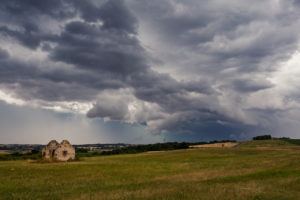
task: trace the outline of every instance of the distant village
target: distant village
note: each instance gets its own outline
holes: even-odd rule
[[[81,149],[89,151],[107,151],[115,149],[122,148],[130,146],[133,146],[130,144],[119,143],[115,144],[90,144],[72,145],[77,149]],[[20,150],[24,151],[25,150],[42,150],[45,146],[46,145],[36,144],[0,144],[0,150],[11,150],[15,151]]]

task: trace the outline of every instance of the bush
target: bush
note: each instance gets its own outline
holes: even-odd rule
[[[261,135],[263,136],[259,136],[253,137],[253,140],[268,140],[272,139],[272,136],[270,135]]]

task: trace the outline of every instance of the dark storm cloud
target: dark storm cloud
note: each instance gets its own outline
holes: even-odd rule
[[[122,30],[131,33],[135,33],[136,31],[136,18],[129,11],[125,5],[124,1],[120,0],[115,0],[113,1],[109,1],[105,4],[99,9],[99,14],[101,18],[104,22],[104,24],[103,28],[110,29]]]
[[[88,1],[84,3],[80,1],[63,1],[57,2],[48,9],[40,4],[35,4],[13,1],[6,6],[2,5],[1,9],[3,9],[7,19],[13,14],[12,10],[22,7],[32,10],[31,16],[28,12],[19,13],[18,17],[14,16],[12,21],[17,28],[12,29],[5,25],[0,28],[3,37],[12,37],[28,48],[35,49],[43,43],[42,49],[49,53],[50,60],[73,65],[74,69],[65,69],[43,70],[52,63],[39,64],[24,62],[12,59],[2,64],[1,82],[12,89],[8,82],[18,83],[18,87],[14,88],[16,95],[28,99],[41,99],[51,101],[84,100],[93,100],[99,91],[106,89],[133,88],[138,98],[142,100],[159,104],[167,104],[167,99],[175,97],[180,99],[180,95],[189,92],[209,93],[213,90],[203,81],[199,82],[195,81],[186,83],[177,81],[167,74],[159,74],[150,69],[147,59],[147,55],[136,36],[137,30],[137,21],[125,5],[124,1],[115,0],[113,1],[105,1],[97,5]],[[60,33],[55,34],[47,33],[40,24],[36,22],[34,16],[45,15],[55,21],[60,21],[74,16],[76,13],[82,16],[82,20],[69,20],[62,28]],[[63,5],[73,6],[64,14]],[[174,102],[175,107],[182,99]],[[157,98],[165,95],[169,98]],[[56,13],[52,12],[55,6]],[[49,46],[49,41],[54,47]],[[25,17],[28,21],[22,21]]]
[[[251,104],[259,104],[256,99],[251,99],[250,106],[244,104],[246,96],[253,96],[259,92],[273,89],[275,85],[270,81],[265,79],[271,72],[276,71],[279,63],[286,60],[296,51],[299,38],[297,32],[299,23],[297,8],[286,10],[299,1],[263,2],[256,0],[250,4],[245,2],[196,1],[192,0],[185,1],[103,0],[96,1],[60,0],[45,2],[30,0],[13,0],[3,2],[0,6],[0,39],[10,44],[16,49],[4,45],[0,51],[0,88],[24,100],[42,100],[47,102],[74,101],[93,103],[93,108],[88,111],[87,116],[92,118],[97,117],[146,124],[153,132],[168,131],[186,131],[188,126],[195,126],[199,124],[221,124],[231,130],[235,125],[239,130],[244,126],[246,130],[251,126],[260,127],[259,122],[252,117],[259,114],[248,111]],[[152,63],[164,69],[165,73],[158,73]],[[156,54],[154,59],[148,50],[153,48]],[[262,7],[271,7],[267,13]],[[17,52],[28,52],[20,56]],[[144,36],[143,33],[145,26],[147,31]],[[195,127],[191,132],[197,132]]]
[[[38,47],[42,41],[48,40],[52,41],[57,39],[56,35],[49,34],[42,31],[39,26],[43,23],[42,19],[49,19],[54,18],[57,20],[61,20],[75,15],[74,9],[70,9],[71,3],[67,1],[60,0],[56,0],[49,2],[45,2],[33,0],[14,0],[12,1],[6,1],[1,3],[0,8],[1,12],[0,17],[0,32],[5,35],[11,37],[15,38],[21,43],[27,47],[34,49]]]
[[[5,59],[9,57],[9,53],[7,51],[0,48],[0,59]]]
[[[136,38],[131,38],[129,35],[125,34],[121,31],[110,31],[104,28],[90,25],[80,22],[72,22],[66,25],[66,31],[62,32],[59,45],[53,49],[50,56],[52,60],[65,62],[66,63],[73,64],[78,67],[84,68],[88,68],[91,70],[109,72],[119,74],[127,74],[133,72],[142,70],[147,67],[143,58],[143,50],[140,46]]]
[[[50,2],[45,2],[33,0],[14,0],[10,1],[2,2],[0,7],[2,11],[2,16],[6,17],[0,19],[12,19],[17,22],[24,22],[26,18],[27,19],[31,18],[31,20],[34,16],[47,15],[48,15],[55,18],[63,18],[68,17],[72,15],[72,9],[68,8],[72,3],[70,1],[58,0],[54,0]]]
[[[9,22],[19,27],[16,31],[4,25],[0,26],[0,32],[8,36],[13,37],[20,41],[24,45],[30,48],[37,48],[42,41],[52,41],[54,42],[60,39],[55,35],[48,34],[42,31],[39,26],[42,22],[39,18],[41,17],[53,19],[59,21],[73,17],[78,14],[82,16],[84,20],[95,22],[95,21],[99,20],[103,22],[102,29],[111,29],[117,31],[122,31],[130,33],[134,33],[136,29],[135,17],[131,15],[129,11],[122,0],[115,0],[106,2],[98,8],[97,6],[89,1],[81,2],[83,1],[60,0],[49,3],[32,0],[18,1],[20,0],[14,0],[1,4],[0,9],[2,12],[0,22],[5,23]],[[70,24],[69,31],[76,31],[76,25],[77,25],[77,30],[83,28],[89,28],[87,27],[82,27],[87,24],[83,22],[80,27],[80,24]]]
[[[26,99],[41,99],[51,101],[82,100],[92,100],[97,94],[99,90],[116,88],[128,87],[124,80],[123,74],[129,74],[134,71],[143,70],[147,68],[141,55],[143,50],[135,37],[131,37],[127,34],[135,31],[135,19],[127,9],[122,1],[107,2],[98,8],[94,6],[90,2],[86,2],[84,7],[80,1],[61,1],[55,2],[49,6],[29,1],[11,1],[1,5],[4,17],[1,19],[6,19],[17,27],[12,27],[16,30],[7,27],[11,24],[1,26],[0,31],[3,37],[10,37],[14,38],[26,47],[33,49],[39,47],[41,43],[48,42],[55,44],[55,49],[46,43],[42,48],[50,53],[50,58],[54,61],[58,61],[74,65],[79,70],[73,69],[53,69],[45,70],[52,65],[48,62],[41,64],[16,60],[12,58],[1,63],[1,83],[10,88],[16,91],[16,95]],[[84,21],[72,21],[64,25],[61,34],[56,34],[45,33],[41,25],[35,22],[37,17],[45,15],[53,20],[62,20],[74,16],[77,12],[85,18],[88,12],[87,7],[98,11],[90,14],[89,21],[95,21],[99,18],[104,25],[92,25],[88,22]],[[33,12],[20,12],[16,17],[14,13],[23,8]],[[69,10],[68,14],[64,14],[64,5],[72,6]],[[6,57],[6,52],[1,50],[1,57]],[[18,83],[18,86],[12,86],[14,83]]]
[[[205,108],[216,113],[212,118],[216,121],[223,115],[229,117],[223,121],[229,122],[234,119],[241,120],[232,124],[244,123],[260,127],[259,120],[263,118],[271,124],[278,124],[278,118],[266,117],[263,109],[258,113],[253,114],[242,107],[261,106],[259,101],[252,96],[259,91],[265,91],[269,94],[276,85],[265,79],[278,69],[280,63],[285,61],[297,50],[299,41],[298,29],[299,25],[299,9],[292,6],[293,1],[244,2],[228,1],[224,2],[216,1],[182,1],[178,0],[170,1],[139,1],[131,0],[130,4],[134,9],[135,13],[140,16],[142,25],[147,27],[146,40],[153,34],[158,33],[151,41],[157,41],[156,45],[147,44],[157,55],[161,55],[163,62],[172,62],[172,68],[168,64],[165,70],[175,71],[194,78],[196,73],[200,78],[209,77],[207,85],[213,85],[218,91],[205,98],[191,98],[186,95],[177,93],[170,95],[163,95],[165,99],[161,99],[159,93],[152,88],[147,90],[137,90],[137,96],[145,99],[150,96],[167,110],[178,111],[188,111],[187,118],[180,120],[183,125],[185,120],[200,120],[195,117],[201,115],[197,112],[192,114],[190,110],[198,111]],[[249,94],[251,105],[247,105],[248,98],[245,93]],[[270,7],[269,12],[265,11],[264,7]],[[277,93],[280,99],[281,94]],[[245,129],[250,128],[244,125]],[[189,63],[188,70],[186,64]],[[185,114],[181,113],[181,118]]]
[[[154,9],[160,3],[155,1],[136,1],[132,0],[132,5],[148,24],[156,31],[160,33],[161,40],[172,45],[177,44],[179,48],[187,48],[204,57],[195,67],[194,71],[199,72],[215,73],[234,64],[242,72],[256,71],[262,68],[261,64],[269,70],[273,68],[275,63],[290,56],[297,47],[298,38],[297,29],[298,20],[292,19],[296,14],[297,10],[289,12],[285,12],[288,2],[279,1],[280,10],[271,10],[267,12],[259,7],[261,6],[273,6],[272,1],[268,2],[238,2],[230,1],[225,4],[225,2],[212,1],[210,2],[189,0],[183,3],[179,0],[163,2],[163,9],[157,9],[154,13],[152,9],[145,9],[144,4]],[[209,62],[203,61],[204,60],[209,60]]]
[[[124,31],[130,33],[136,33],[136,19],[128,9],[123,0],[104,1],[106,0],[95,1],[101,4],[101,6],[95,4],[90,1],[86,1],[74,0],[76,1],[71,1],[79,12],[83,19],[88,22],[95,22],[99,20],[103,21],[103,29],[113,29],[117,31]]]
[[[25,27],[25,31],[16,31],[12,30],[5,26],[1,26],[0,29],[0,33],[1,31],[2,35],[16,38],[20,43],[29,48],[30,48],[34,49],[38,47],[42,41],[55,41],[59,38],[57,36],[48,34],[43,34],[38,32],[38,30],[29,30],[26,28]]]
[[[233,82],[233,88],[237,90],[239,92],[244,93],[250,92],[254,92],[266,89],[271,88],[274,86],[273,84],[265,80],[260,80],[238,79],[234,81]]]
[[[115,79],[110,79],[109,75],[101,74],[95,74],[88,71],[58,69],[45,72],[39,68],[44,67],[48,67],[46,63],[44,66],[34,66],[34,63],[24,63],[10,59],[0,60],[0,83],[4,86],[16,91],[16,95],[28,100],[33,99],[40,99],[48,101],[60,101],[83,100],[90,100],[96,97],[97,91],[110,88],[111,89],[123,87],[125,85],[122,81]]]
[[[298,0],[294,0],[294,4],[299,5],[300,5],[300,1]]]

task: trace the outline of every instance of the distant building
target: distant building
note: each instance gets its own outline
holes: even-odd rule
[[[67,140],[63,140],[60,144],[55,140],[52,140],[43,148],[42,153],[43,157],[46,159],[59,161],[63,161],[74,160],[75,158],[75,149]]]

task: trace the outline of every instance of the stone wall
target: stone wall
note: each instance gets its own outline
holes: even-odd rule
[[[74,160],[75,158],[75,148],[66,140],[64,140],[59,144],[57,141],[53,140],[49,142],[42,151],[43,157],[46,159],[59,161],[63,161]]]
[[[45,159],[52,159],[55,153],[55,151],[58,147],[59,143],[55,140],[51,140],[44,148],[43,147],[42,154]]]

